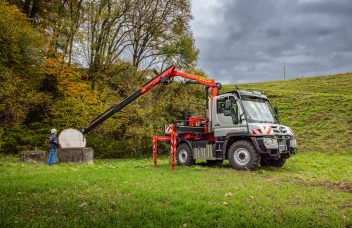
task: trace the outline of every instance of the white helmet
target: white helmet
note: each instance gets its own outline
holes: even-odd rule
[[[51,129],[51,134],[56,134],[57,132],[57,130],[55,129]]]

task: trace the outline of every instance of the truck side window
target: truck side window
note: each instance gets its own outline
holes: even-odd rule
[[[225,107],[225,101],[230,99],[232,102],[232,106],[231,108],[233,109],[234,113],[236,113],[238,109],[237,110],[237,106],[236,99],[232,96],[228,97],[227,97],[220,99],[217,100],[217,113],[224,113]]]
[[[217,113],[224,113],[225,106],[225,102],[228,98],[226,96],[225,98],[219,99],[217,101]]]
[[[231,108],[234,114],[235,112],[236,116],[238,111],[237,103],[234,97],[230,97],[231,103]]]

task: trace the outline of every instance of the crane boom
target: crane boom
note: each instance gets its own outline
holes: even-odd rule
[[[160,83],[164,83],[168,81],[172,78],[178,76],[191,80],[208,87],[207,94],[212,91],[212,96],[218,95],[219,89],[221,85],[217,83],[212,79],[209,79],[205,77],[186,73],[185,72],[177,71],[175,66],[173,65],[167,69],[160,74],[155,77],[148,82],[139,89],[129,96],[122,101],[114,105],[103,113],[97,117],[90,123],[88,127],[81,130],[84,134],[89,132],[105,121],[107,119],[125,107],[140,96],[146,93],[154,87]]]

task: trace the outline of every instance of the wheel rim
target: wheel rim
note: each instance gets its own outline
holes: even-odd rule
[[[234,159],[236,163],[242,166],[247,164],[248,163],[250,159],[250,155],[248,151],[244,148],[239,148],[235,151],[234,155]]]
[[[183,150],[180,150],[179,155],[179,160],[181,163],[185,163],[187,160],[187,151],[185,149],[181,149]]]

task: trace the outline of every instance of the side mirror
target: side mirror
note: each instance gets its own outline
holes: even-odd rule
[[[278,115],[279,113],[278,107],[276,106],[275,105],[274,110],[275,114]]]

